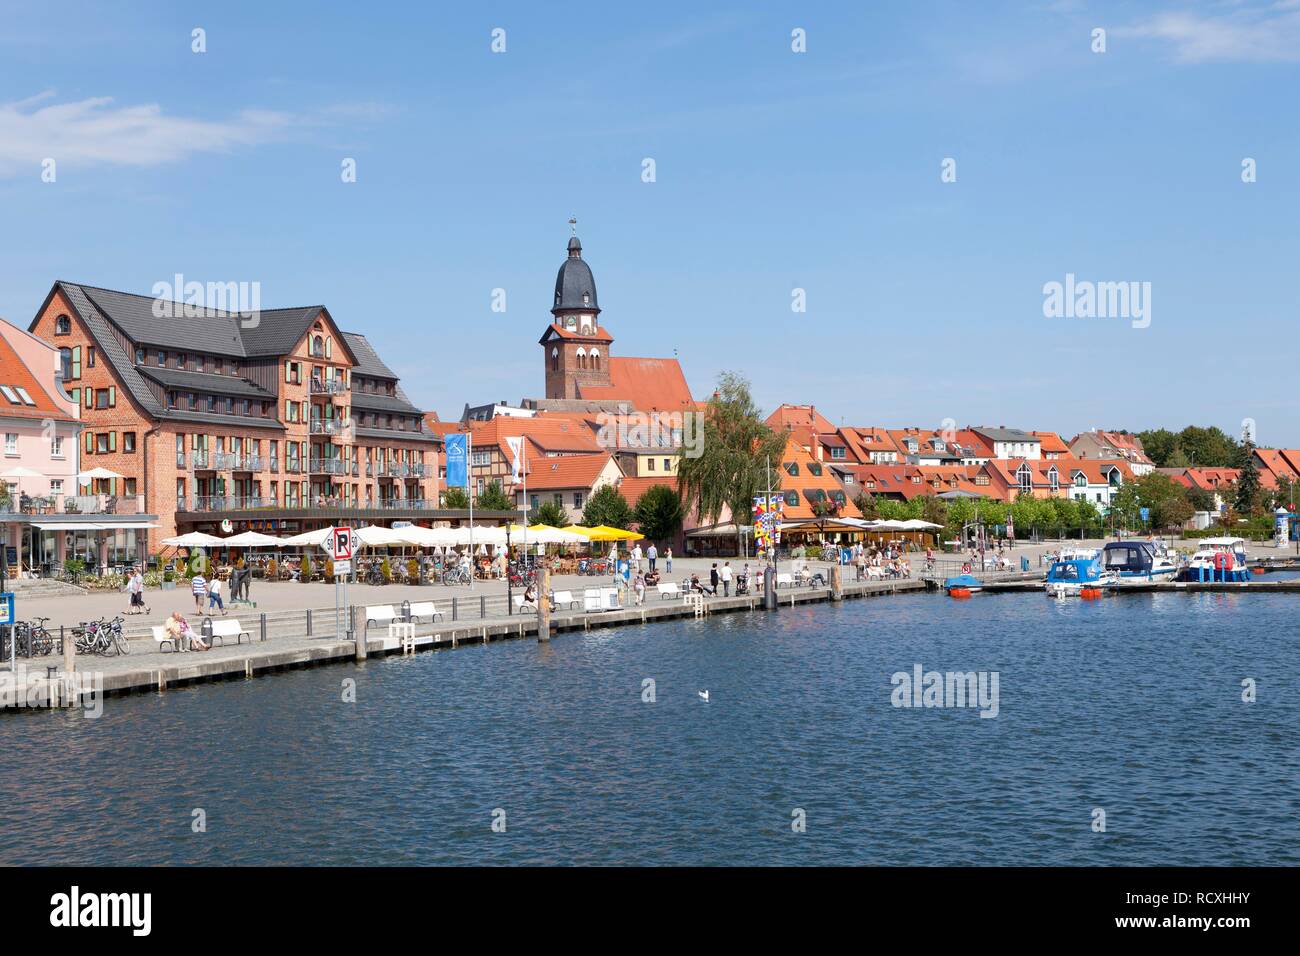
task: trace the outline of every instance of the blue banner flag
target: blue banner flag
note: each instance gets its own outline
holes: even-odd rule
[[[469,435],[464,433],[453,433],[445,436],[445,458],[447,487],[468,487],[469,481],[468,456],[468,441]]]

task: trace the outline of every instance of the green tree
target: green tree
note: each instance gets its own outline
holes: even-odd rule
[[[1158,467],[1179,468],[1186,468],[1191,467],[1191,462],[1180,446],[1175,444],[1172,451]]]
[[[494,479],[486,484],[483,491],[479,493],[476,499],[476,506],[481,509],[502,511],[517,510],[516,506],[504,492],[499,481]]]
[[[668,486],[655,484],[643,493],[637,502],[633,512],[633,517],[640,533],[653,541],[664,541],[671,540],[681,528],[685,517],[684,509],[678,493]]]
[[[1254,454],[1254,444],[1249,435],[1243,437],[1241,466],[1236,483],[1235,506],[1238,511],[1249,516],[1262,512],[1261,487],[1259,473]]]
[[[771,488],[775,493],[780,487],[781,464],[788,435],[766,426],[751,395],[748,381],[734,372],[723,372],[703,414],[702,440],[695,455],[687,455],[686,447],[679,451],[677,474],[682,501],[687,508],[693,507],[702,520],[717,523],[728,508],[737,526],[737,552],[742,548],[742,527],[752,521],[753,498]]]
[[[865,491],[861,491],[853,500],[855,505],[862,514],[863,518],[869,520],[873,520],[879,518],[878,502],[875,495]]]
[[[1191,462],[1194,467],[1238,467],[1240,449],[1233,439],[1217,427],[1202,428],[1195,426],[1187,426],[1178,436],[1178,444]]]
[[[1158,510],[1158,527],[1169,529],[1181,529],[1194,515],[1194,508],[1185,495],[1181,495],[1162,502]]]
[[[1213,513],[1217,510],[1213,493],[1203,488],[1187,488],[1183,494],[1195,511],[1203,511]]]
[[[445,489],[442,493],[442,504],[444,508],[451,509],[468,509],[470,502],[464,487],[454,486]]]
[[[588,527],[603,525],[626,530],[632,519],[632,511],[626,500],[614,485],[604,485],[593,494],[588,501],[583,513],[583,524]]]
[[[567,513],[563,507],[551,500],[541,503],[528,514],[528,524],[543,524],[555,527],[564,527],[570,523]]]
[[[1171,457],[1178,448],[1177,436],[1166,428],[1143,431],[1136,435],[1141,442],[1144,450],[1148,457],[1159,467],[1178,467],[1170,462]]]

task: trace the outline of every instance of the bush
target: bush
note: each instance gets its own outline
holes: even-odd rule
[[[309,583],[313,569],[310,554],[304,552],[300,565],[300,572],[299,579],[301,583]]]
[[[413,558],[408,560],[406,567],[409,582],[417,582],[420,580],[420,569],[419,562]]]
[[[272,558],[266,563],[265,574],[267,579],[274,580],[278,577],[278,566],[274,558]]]
[[[324,578],[327,583],[333,583],[335,571],[334,570],[334,563],[332,558],[326,558],[324,566]]]
[[[391,583],[392,579],[392,571],[388,557],[382,559],[380,566],[380,574],[382,582],[386,584]]]

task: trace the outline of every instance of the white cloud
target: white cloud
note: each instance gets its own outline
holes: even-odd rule
[[[225,121],[212,121],[165,114],[159,105],[115,106],[112,97],[95,97],[67,103],[55,103],[52,91],[22,101],[0,104],[0,175],[13,175],[26,168],[36,172],[45,158],[53,158],[60,166],[95,165],[153,166],[183,160],[196,153],[222,153],[261,143],[276,137],[295,121],[287,114],[269,111],[246,110]]]
[[[1181,12],[1160,14],[1133,26],[1118,28],[1114,32],[1121,37],[1151,38],[1172,43],[1176,60],[1191,63],[1218,62],[1272,62],[1300,60],[1300,11],[1295,0],[1280,0],[1263,6],[1245,6],[1230,13],[1215,15]]]

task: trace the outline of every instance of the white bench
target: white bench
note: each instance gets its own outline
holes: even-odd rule
[[[660,583],[656,586],[659,595],[661,599],[674,599],[681,596],[682,592],[677,582]]]
[[[525,603],[525,595],[514,595],[514,608],[516,612],[520,611],[523,607]],[[538,610],[538,606],[534,603],[529,602],[528,605],[534,611]]]
[[[363,635],[367,633],[370,626],[376,624],[385,626],[399,619],[397,611],[390,605],[383,606],[365,606],[365,622]]]
[[[152,635],[154,640],[158,643],[158,648],[160,652],[164,651],[169,643],[174,652],[179,650],[176,639],[167,633],[164,626],[151,626]]]
[[[437,609],[434,602],[417,602],[410,605],[408,622],[414,623],[417,618],[422,618],[427,617],[431,623],[438,619],[443,617],[443,613]]]
[[[789,587],[794,587],[794,579],[792,573],[778,573],[776,576],[776,587],[780,587],[784,586]]]
[[[224,646],[224,640],[228,637],[236,637],[237,644],[242,643],[243,638],[247,637],[251,644],[252,638],[251,633],[241,628],[240,622],[236,619],[221,619],[212,621],[212,633],[213,643],[219,640]]]
[[[573,596],[572,592],[566,590],[554,592],[552,603],[552,610],[564,604],[572,609],[579,605],[580,601]]]

